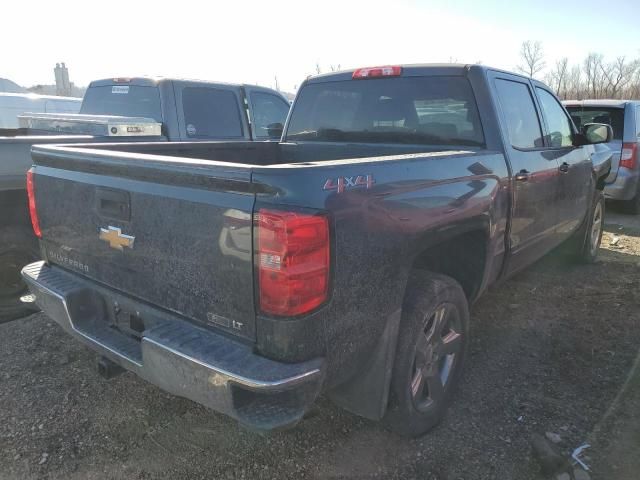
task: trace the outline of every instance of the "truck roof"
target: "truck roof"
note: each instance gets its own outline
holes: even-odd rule
[[[157,86],[162,83],[178,81],[183,82],[191,82],[201,84],[219,85],[235,87],[250,87],[259,89],[272,90],[267,87],[258,86],[256,85],[231,83],[205,80],[167,77],[113,77],[111,78],[92,80],[88,87],[110,86],[117,84],[140,86]]]
[[[80,97],[71,97],[51,95],[45,95],[27,92],[28,93],[18,93],[4,92],[0,92],[0,96],[5,97],[15,97],[31,99],[58,100],[79,101],[83,99]]]
[[[423,64],[389,64],[396,65],[402,68],[403,76],[419,76],[434,75],[465,76],[470,69],[498,71],[528,79],[526,76],[484,65],[474,64],[437,63],[427,63]],[[354,72],[359,69],[352,69],[315,75],[308,77],[305,83],[319,83],[323,82],[347,80],[351,79]],[[374,67],[362,67],[365,68],[376,68]]]
[[[562,103],[566,106],[598,107],[624,108],[626,104],[632,103],[635,104],[640,103],[640,102],[631,100],[605,99],[600,99],[598,100],[564,100]]]

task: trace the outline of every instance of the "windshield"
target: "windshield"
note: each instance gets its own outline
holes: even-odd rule
[[[611,125],[613,132],[613,138],[617,140],[622,140],[624,128],[624,108],[593,107],[569,106],[566,107],[572,118],[577,128],[581,130],[583,125],[590,123],[603,123]]]
[[[104,86],[90,87],[86,93],[80,110],[81,114],[107,115],[151,118],[162,123],[162,117],[159,91],[158,87],[129,85],[110,85]]]
[[[402,143],[407,144],[484,146],[484,139],[475,100],[468,81],[461,77],[442,76],[438,77],[397,77],[381,79],[340,81],[310,84],[303,87],[293,109],[287,135],[289,141],[305,140],[331,142]]]

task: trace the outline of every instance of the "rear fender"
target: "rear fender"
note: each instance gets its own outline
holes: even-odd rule
[[[385,327],[374,347],[363,360],[356,374],[348,380],[328,393],[332,401],[346,410],[363,417],[373,420],[380,420],[385,414],[387,407],[390,384],[396,353],[398,334],[402,310],[401,306],[385,319]],[[421,245],[422,249],[415,248],[410,259],[411,263],[407,267],[406,283],[409,274],[420,254],[438,245],[451,241],[463,234],[473,232],[482,232],[489,237],[488,218],[480,217],[451,225],[443,232],[434,232],[426,233],[419,238],[415,245]],[[487,282],[488,263],[489,255],[485,255],[484,267],[481,276],[482,280],[475,293],[477,294],[483,290]]]

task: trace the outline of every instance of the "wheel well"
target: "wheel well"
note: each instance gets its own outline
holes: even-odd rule
[[[478,293],[483,277],[486,263],[487,239],[486,233],[482,229],[464,233],[430,247],[419,254],[414,261],[412,268],[421,269],[443,274],[451,277],[460,283],[469,301],[474,300]]]

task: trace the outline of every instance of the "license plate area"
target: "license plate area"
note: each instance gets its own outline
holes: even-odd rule
[[[114,304],[113,319],[113,327],[120,331],[122,333],[140,341],[143,335],[145,328],[145,324],[139,312],[125,310]]]

